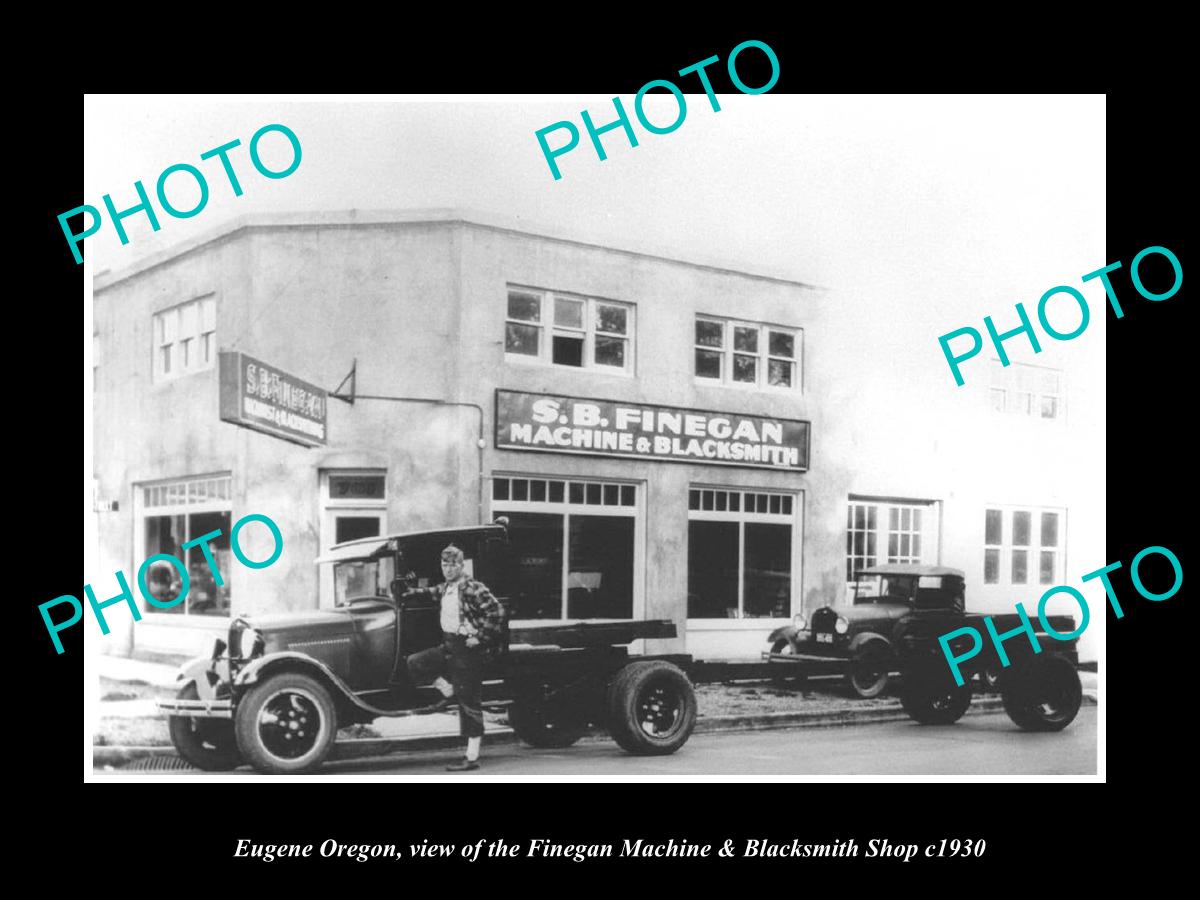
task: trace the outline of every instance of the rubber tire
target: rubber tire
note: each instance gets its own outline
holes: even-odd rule
[[[631,663],[620,670],[609,684],[607,695],[607,705],[609,732],[617,744],[627,752],[638,755],[666,755],[676,752],[687,741],[695,726],[697,715],[697,706],[694,689],[686,674],[672,663],[662,660],[645,660]],[[637,712],[638,699],[649,689],[660,685],[678,693],[683,705],[681,720],[671,733],[662,737],[649,736],[641,727]]]
[[[776,687],[784,688],[801,689],[807,685],[807,675],[802,669],[801,664],[778,663],[778,667],[782,669],[796,669],[798,674],[776,675],[771,677],[772,682]],[[783,653],[793,646],[790,641],[785,638],[781,638],[772,645],[771,653]]]
[[[851,660],[850,668],[846,676],[846,682],[859,699],[871,699],[880,695],[888,686],[890,682],[890,673],[888,669],[891,661],[887,653],[881,650],[869,648]],[[877,671],[882,670],[882,675],[873,682],[861,687],[858,678],[860,667],[864,667],[868,659],[873,660],[871,667]]]
[[[1002,701],[1009,718],[1021,729],[1036,732],[1050,732],[1061,731],[1074,720],[1082,704],[1082,685],[1077,671],[1070,661],[1062,656],[1051,654],[1029,658],[1018,664],[1018,668],[1010,674],[1003,684]],[[1039,701],[1047,688],[1066,704],[1053,714],[1046,714]]]
[[[199,769],[207,771],[230,771],[241,765],[242,759],[235,736],[232,720],[202,718],[183,716],[168,716],[168,729],[173,745],[184,760]],[[176,694],[179,700],[199,700],[198,691],[194,683],[189,683]]]
[[[922,725],[952,725],[964,716],[973,698],[970,680],[958,687],[939,671],[919,668],[905,675],[901,695],[901,706],[912,719]]]
[[[561,749],[572,745],[586,733],[587,723],[557,720],[539,697],[545,686],[539,685],[525,688],[513,701],[508,710],[508,723],[519,739],[532,747],[546,749]]]
[[[268,774],[293,774],[313,771],[321,765],[336,737],[338,726],[336,708],[328,691],[322,683],[312,676],[297,672],[284,672],[268,676],[243,696],[235,712],[235,732],[242,755],[257,771]],[[302,689],[314,698],[322,721],[320,726],[323,730],[311,751],[295,760],[287,760],[271,754],[263,745],[256,726],[261,707],[276,692],[288,688]]]

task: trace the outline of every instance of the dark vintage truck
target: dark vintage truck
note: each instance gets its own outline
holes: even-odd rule
[[[799,615],[793,625],[771,634],[771,651],[764,656],[780,668],[780,680],[794,673],[843,671],[859,697],[880,695],[894,673],[901,674],[900,698],[906,713],[922,724],[951,724],[963,716],[971,702],[974,680],[980,690],[999,690],[1007,714],[1019,726],[1028,730],[1061,730],[1074,719],[1082,702],[1082,687],[1077,671],[1077,641],[1054,639],[1034,624],[1041,652],[1035,654],[1027,637],[1018,634],[1004,643],[1009,665],[1004,665],[990,639],[984,623],[985,614],[965,613],[964,572],[954,568],[911,564],[880,564],[859,572],[852,606],[818,608],[809,621]],[[964,685],[957,685],[938,638],[966,626],[981,634],[981,652],[960,664]],[[1018,614],[990,614],[995,629],[1002,634],[1021,625]],[[1073,632],[1076,624],[1071,616],[1048,616],[1049,626],[1062,635]],[[954,656],[964,655],[973,644],[970,634],[955,637],[949,645]]]
[[[452,542],[464,551],[468,575],[486,583],[504,607],[513,581],[506,526],[502,518],[496,524],[367,538],[339,544],[317,562],[334,565],[335,608],[234,617],[226,640],[217,640],[210,656],[195,659],[180,669],[178,698],[162,702],[174,746],[185,760],[204,770],[229,770],[245,763],[264,773],[298,773],[316,769],[328,755],[338,729],[383,718],[437,710],[437,691],[408,682],[404,657],[441,642],[438,607],[403,597],[409,588],[430,586],[442,580],[438,561],[441,549]],[[689,739],[697,717],[695,693],[685,670],[692,660],[684,655],[631,656],[627,646],[636,640],[675,637],[675,624],[669,621],[592,620],[506,628],[504,646],[487,663],[483,687],[485,708],[507,707],[508,722],[521,740],[536,747],[567,747],[595,725],[606,729],[622,748],[635,755],[673,754]]]

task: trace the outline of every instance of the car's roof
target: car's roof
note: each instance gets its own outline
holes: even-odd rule
[[[965,573],[961,570],[954,568],[921,564],[912,564],[891,563],[887,564],[878,564],[859,571],[859,575],[919,575],[942,576],[954,576],[965,579]]]
[[[434,540],[443,539],[452,540],[456,536],[472,533],[505,532],[504,525],[494,523],[485,525],[451,527],[429,530],[406,532],[399,532],[348,541],[335,545],[315,560],[317,564],[355,559],[369,559],[383,554],[391,541],[418,538]]]

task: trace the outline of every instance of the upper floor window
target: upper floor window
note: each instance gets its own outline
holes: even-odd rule
[[[155,314],[152,323],[154,345],[153,369],[155,381],[164,381],[213,367],[217,352],[215,330],[215,297],[206,297],[187,302]]]
[[[993,507],[985,510],[984,584],[1025,585],[1035,584],[1044,585],[1063,583],[1063,529],[1064,511],[1056,509]]]
[[[508,357],[566,366],[621,372],[633,372],[634,306],[618,302],[524,288],[510,288],[508,292],[505,332],[505,350]]]
[[[794,389],[801,383],[799,370],[802,339],[802,330],[698,315],[695,321],[694,373],[696,377],[727,385]]]
[[[1060,370],[1017,363],[1002,368],[995,359],[991,378],[990,399],[992,408],[998,412],[1004,412],[1041,419],[1062,419],[1065,413],[1064,378]]]

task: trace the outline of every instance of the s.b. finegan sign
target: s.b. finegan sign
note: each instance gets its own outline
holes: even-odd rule
[[[240,352],[224,351],[219,353],[220,419],[310,447],[326,444],[326,418],[327,392]]]
[[[495,444],[498,449],[528,450],[799,471],[808,470],[810,422],[802,421],[613,401],[496,390]]]

